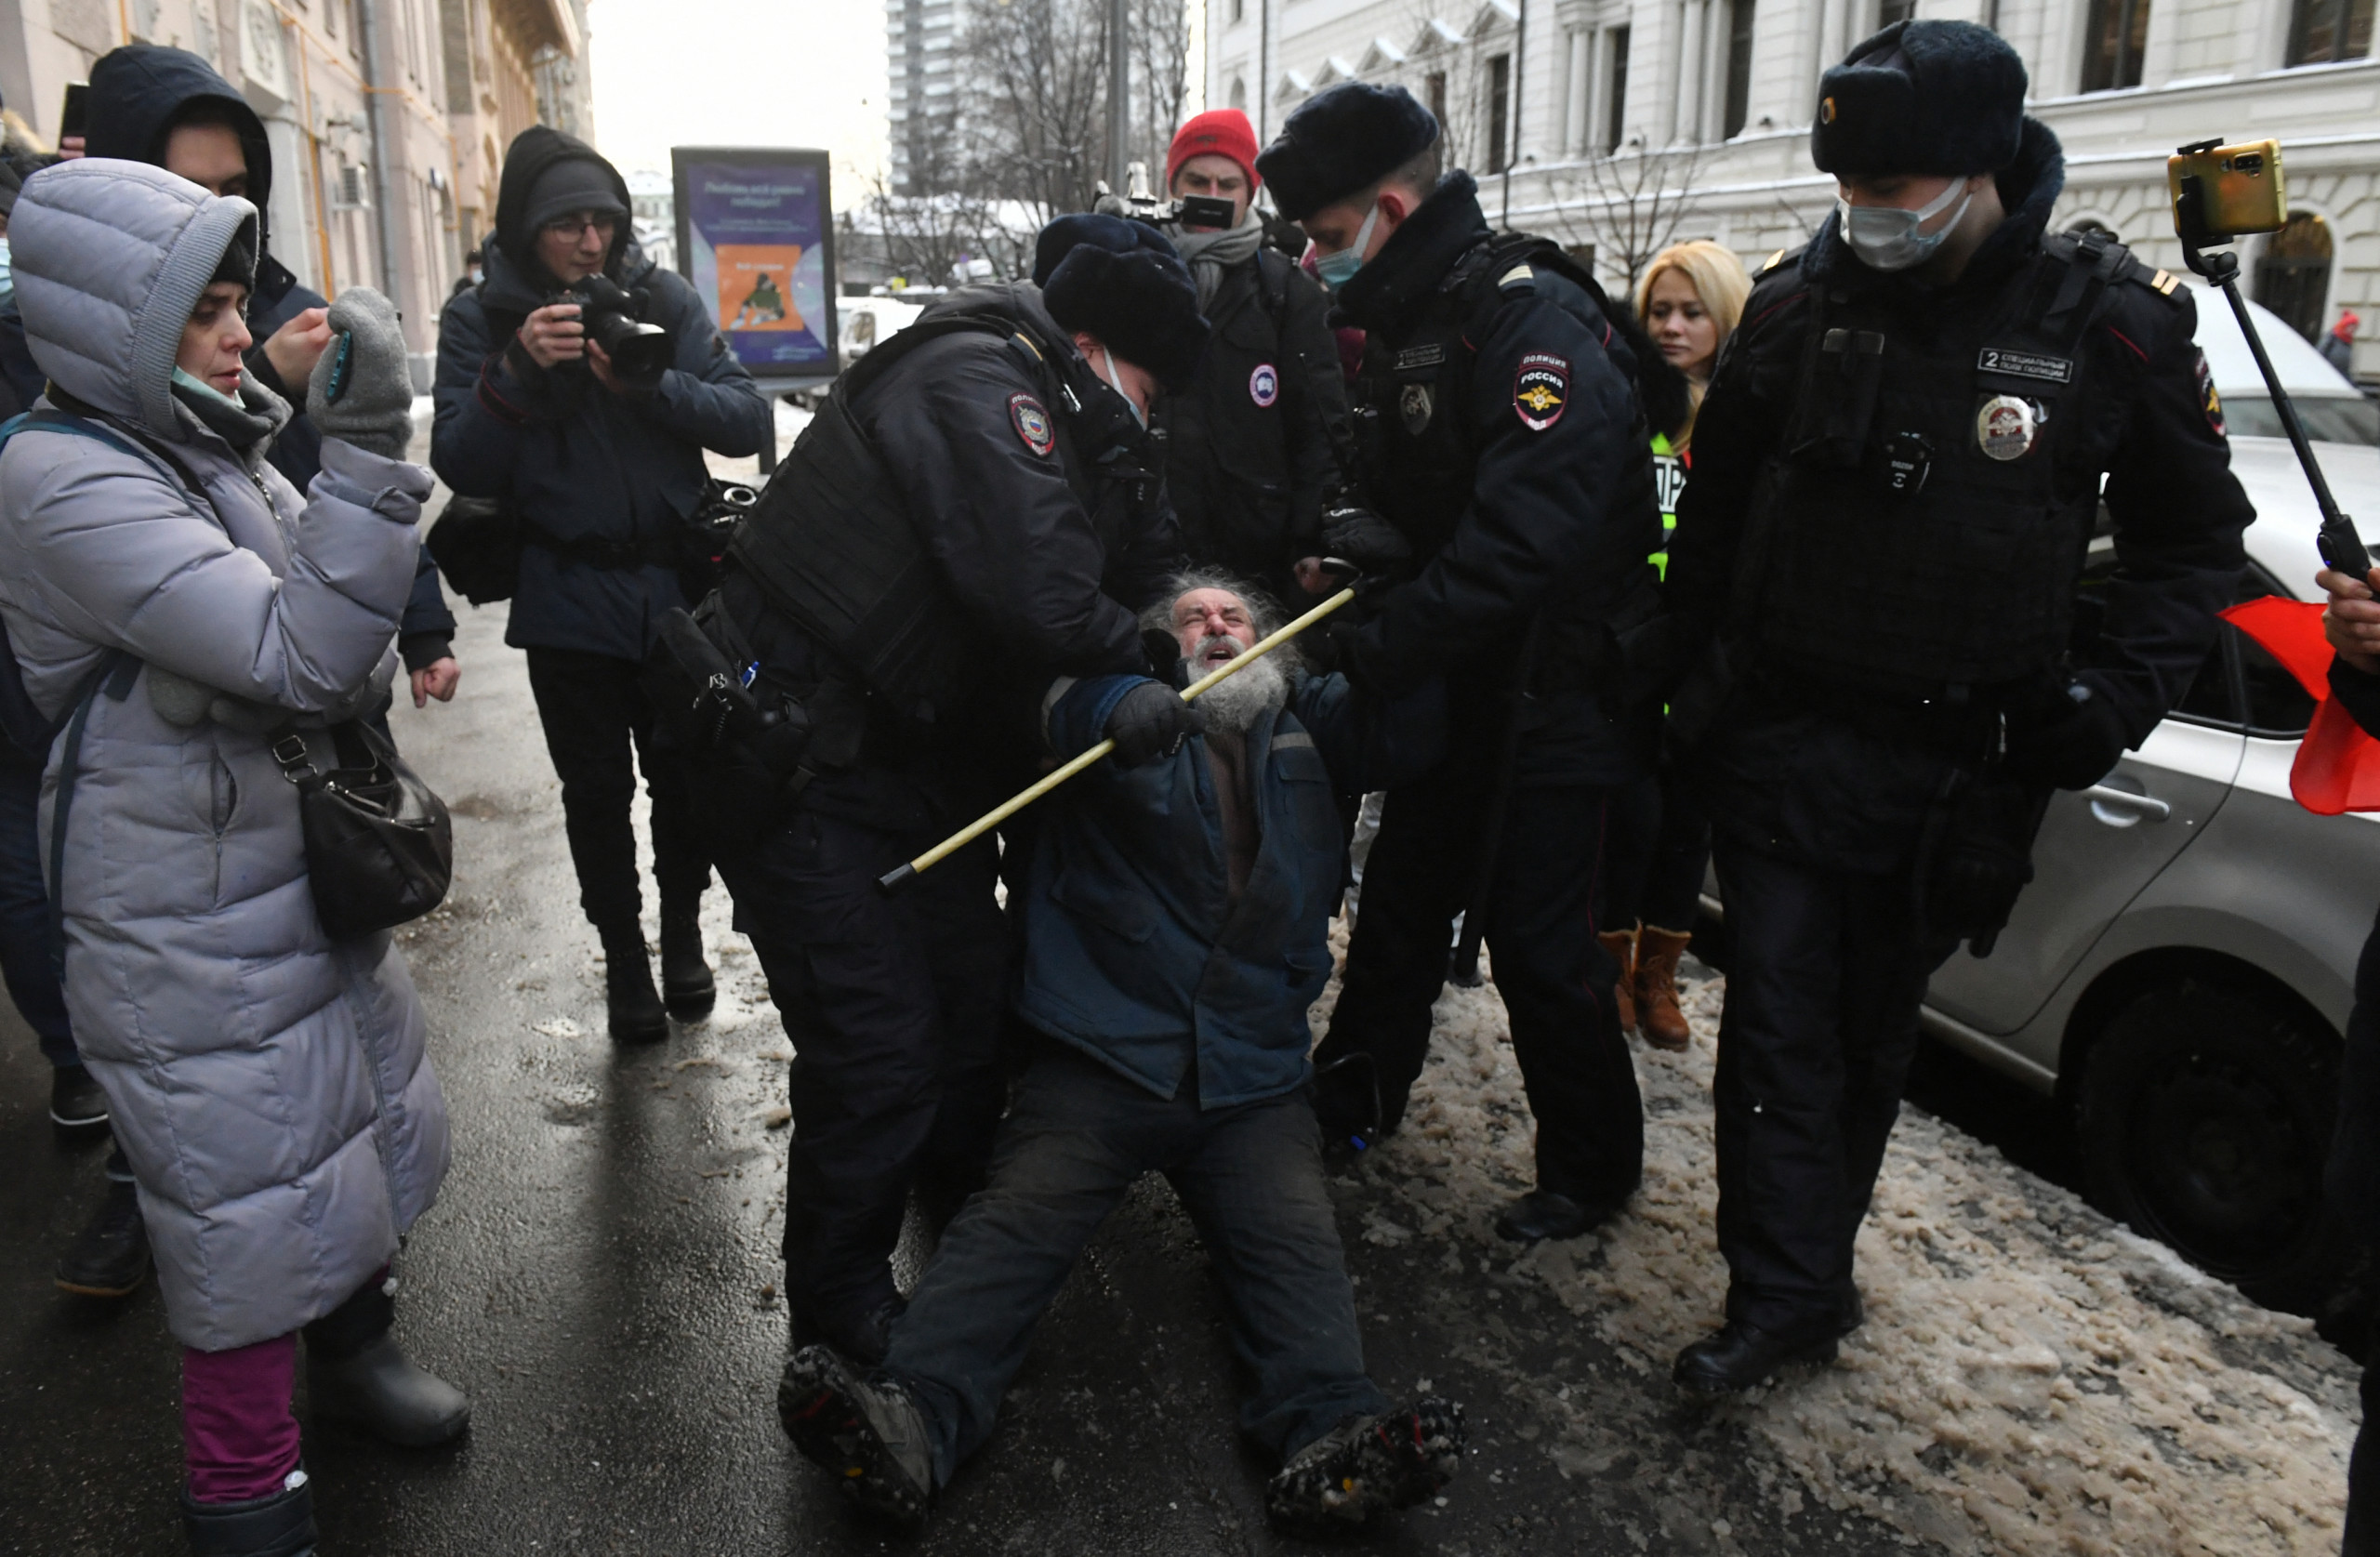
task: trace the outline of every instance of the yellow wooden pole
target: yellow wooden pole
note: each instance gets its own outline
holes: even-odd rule
[[[1051,792],[1114,751],[1113,738],[1103,740],[911,861],[879,877],[879,886],[888,891],[898,887]],[[1250,647],[1248,651],[1189,685],[1181,694],[1185,702],[1194,700],[1221,681],[1250,665],[1353,600],[1355,591],[1349,587]]]

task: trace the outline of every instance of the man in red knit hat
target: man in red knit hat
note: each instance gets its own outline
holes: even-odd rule
[[[1325,554],[1325,515],[1339,505],[1349,425],[1343,386],[1322,290],[1284,254],[1265,246],[1263,218],[1253,207],[1257,143],[1247,114],[1230,108],[1198,114],[1183,125],[1168,151],[1168,193],[1229,202],[1229,225],[1210,225],[1192,214],[1165,225],[1197,285],[1199,309],[1215,331],[1194,383],[1160,402],[1157,417],[1167,432],[1167,482],[1190,560],[1256,580],[1285,600],[1295,600],[1301,563],[1311,585],[1324,586],[1316,559]]]

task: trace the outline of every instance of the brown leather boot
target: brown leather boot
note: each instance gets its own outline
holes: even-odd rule
[[[1637,930],[1633,928],[1624,931],[1599,932],[1598,938],[1603,947],[1619,967],[1614,987],[1614,1000],[1620,1027],[1624,1034],[1634,1031],[1637,1025],[1633,990],[1636,977]]]
[[[1679,961],[1691,941],[1690,932],[1673,931],[1647,925],[1640,928],[1635,974],[1635,1002],[1642,1036],[1653,1047],[1674,1051],[1687,1049],[1691,1040],[1690,1027],[1679,1006],[1676,976]]]

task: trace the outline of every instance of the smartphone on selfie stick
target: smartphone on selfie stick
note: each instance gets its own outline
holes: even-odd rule
[[[2204,246],[2228,244],[2240,235],[2279,231],[2287,221],[2287,199],[2278,140],[2228,145],[2211,139],[2181,147],[2168,162],[2168,179],[2176,232],[2188,268],[2220,288],[2228,299],[2255,363],[2268,386],[2277,414],[2315,496],[2321,521],[2317,545],[2327,566],[2364,582],[2375,564],[2350,519],[2340,510],[2315,457],[2303,425],[2270,361],[2238,287],[2239,260],[2228,249],[2208,254]]]

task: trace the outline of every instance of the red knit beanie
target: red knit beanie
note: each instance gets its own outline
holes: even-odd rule
[[[1166,173],[1166,187],[1169,191],[1183,163],[1201,154],[1220,154],[1238,164],[1250,179],[1251,191],[1263,182],[1255,168],[1258,149],[1252,126],[1245,112],[1235,108],[1205,112],[1183,124],[1169,148]]]

